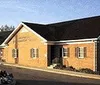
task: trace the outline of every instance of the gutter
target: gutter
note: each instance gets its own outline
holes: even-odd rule
[[[75,43],[84,42],[82,43],[87,42],[93,42],[98,40],[98,38],[92,38],[88,39],[83,39],[71,40],[67,40],[55,41],[50,41],[44,42],[52,45],[59,44],[66,44]]]

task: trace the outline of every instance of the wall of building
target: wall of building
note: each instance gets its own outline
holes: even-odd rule
[[[3,50],[3,60],[4,58],[7,63],[13,63],[15,64],[17,60],[17,63],[21,65],[27,66],[40,67],[47,67],[48,64],[49,66],[52,62],[50,49],[48,49],[48,47],[51,48],[45,44],[42,39],[33,33],[25,27],[22,27],[16,35],[12,38],[8,44],[8,46],[6,46]],[[65,44],[64,43],[63,48],[69,48],[69,57],[63,57],[62,55],[63,59],[62,58],[63,65],[70,66],[72,66],[78,69],[83,68],[89,68],[93,70],[95,70],[96,64],[95,66],[96,62],[95,57],[96,56],[95,51],[96,51],[95,44],[94,42],[88,43],[79,43]],[[87,56],[83,58],[79,58],[75,56],[75,48],[77,47],[86,47],[87,49],[86,56],[87,54]],[[39,55],[38,57],[34,58],[33,59],[30,55],[30,49],[32,48],[37,48],[39,51],[38,55]],[[12,50],[14,49],[17,48],[18,50],[18,59],[15,59],[16,58],[12,57]],[[48,58],[46,57],[49,56]]]
[[[73,67],[78,69],[83,68],[89,68],[93,70],[95,70],[95,43],[93,42],[91,43],[84,43],[76,44],[78,43],[74,44],[71,44],[63,45],[64,48],[69,48],[69,57],[63,57],[63,65],[69,66],[73,66]],[[79,58],[75,56],[75,48],[78,47],[86,47],[86,57],[82,58]]]
[[[4,50],[4,58],[5,58],[7,63],[15,63],[15,58],[12,57],[12,49],[17,48],[18,50],[18,57],[17,61],[18,59],[18,64],[27,66],[42,67],[47,67],[47,45],[44,44],[43,40],[38,37],[33,33],[26,28],[24,27],[22,27],[18,33],[17,32],[16,36],[14,36],[8,44],[8,45]],[[38,53],[38,57],[34,58],[31,58],[30,53],[30,49],[33,48],[37,48],[39,52]]]

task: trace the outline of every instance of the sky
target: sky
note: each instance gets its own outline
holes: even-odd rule
[[[77,19],[89,17],[95,16],[99,16],[100,14],[100,0],[0,0],[0,26],[3,25],[8,24],[6,25],[11,25],[16,26],[23,21],[28,22],[43,24],[54,23],[59,22],[72,20]]]

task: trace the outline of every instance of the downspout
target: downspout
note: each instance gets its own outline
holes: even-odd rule
[[[16,33],[15,38],[15,49],[18,49],[18,37]]]
[[[94,66],[93,70],[97,72],[97,41],[94,41]]]
[[[18,35],[16,33],[15,38],[15,48],[17,53],[16,56],[15,60],[15,64],[18,64]]]

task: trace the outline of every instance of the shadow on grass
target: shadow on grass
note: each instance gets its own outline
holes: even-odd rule
[[[84,83],[75,83],[65,82],[61,82],[57,81],[59,82],[55,81],[46,81],[42,80],[44,81],[40,80],[17,80],[16,83],[16,85],[100,85],[98,84],[94,84],[90,83],[92,84]]]

